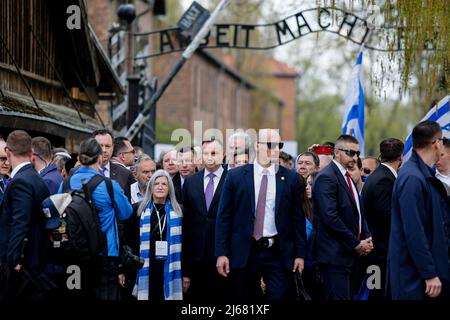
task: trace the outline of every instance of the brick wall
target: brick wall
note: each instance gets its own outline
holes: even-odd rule
[[[203,130],[211,128],[219,128],[225,136],[226,129],[246,128],[250,127],[249,118],[252,107],[249,89],[241,86],[237,80],[200,55],[195,54],[184,66],[169,86],[157,104],[157,115],[158,119],[172,125],[179,125],[193,132],[194,126],[194,121],[202,121]],[[154,58],[153,63],[153,70],[160,82],[165,78],[172,68],[180,55],[172,54]],[[241,111],[238,117],[236,113],[239,105]],[[241,100],[238,105],[237,99]]]

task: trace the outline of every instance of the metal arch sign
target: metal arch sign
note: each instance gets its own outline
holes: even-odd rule
[[[404,50],[402,39],[395,33],[389,32],[390,28],[378,28],[364,19],[352,13],[344,11],[338,8],[326,7],[318,7],[301,11],[282,20],[267,24],[215,24],[202,43],[199,48],[229,48],[267,50],[286,44],[309,34],[326,31],[343,37],[357,44],[364,43],[365,48],[382,51],[395,51]],[[167,29],[142,33],[134,33],[135,37],[147,36],[151,38],[150,43],[154,44],[149,53],[145,55],[136,56],[134,60],[145,59],[174,52],[183,51],[189,43],[184,43],[179,35],[180,28],[175,27]],[[260,39],[257,35],[264,35],[264,39]],[[397,44],[392,47],[392,43]]]

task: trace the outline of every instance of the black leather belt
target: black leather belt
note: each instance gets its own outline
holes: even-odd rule
[[[272,237],[263,237],[258,240],[254,239],[255,242],[259,247],[264,248],[269,248],[275,245],[275,244],[278,240],[276,235]]]

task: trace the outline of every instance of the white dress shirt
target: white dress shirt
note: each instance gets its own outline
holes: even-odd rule
[[[277,234],[277,231],[275,223],[275,211],[276,189],[276,180],[275,165],[273,164],[267,168],[262,167],[256,160],[254,163],[254,181],[255,203],[255,216],[256,214],[256,207],[258,202],[258,198],[261,185],[261,181],[263,176],[263,169],[268,171],[267,175],[268,181],[266,199],[265,213],[264,218],[263,237],[271,237]]]
[[[360,232],[362,232],[361,223],[361,213],[359,199],[359,195],[357,190],[357,186],[355,184],[352,179],[350,179],[352,183],[353,187],[352,189],[354,198],[356,202],[358,212],[359,216],[359,228]],[[348,172],[346,168],[345,168],[338,162],[334,159],[333,160],[333,161],[338,167],[348,187],[351,188],[348,186],[346,174]]]
[[[436,175],[435,173],[436,178],[438,178],[446,187],[446,189],[450,188],[450,175],[444,176],[446,175],[441,174],[436,168]]]
[[[10,178],[13,179],[14,177],[20,169],[29,164],[31,164],[31,162],[24,162],[16,166],[12,172],[11,173]]]
[[[398,175],[397,171],[387,164],[385,163],[380,163],[385,166],[392,172],[396,179],[398,176]]]
[[[133,204],[142,201],[144,197],[144,194],[141,194],[139,187],[138,182],[134,182],[136,183],[131,184],[130,188],[131,196],[131,204]]]
[[[214,181],[214,195],[224,170],[222,166],[218,166],[220,167],[215,171],[213,172],[215,175],[213,179]],[[204,193],[205,191],[210,179],[207,174],[211,173],[205,168],[204,173]]]

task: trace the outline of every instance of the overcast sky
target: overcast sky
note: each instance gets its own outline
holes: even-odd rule
[[[279,60],[289,65],[295,65],[292,60],[311,60],[313,64],[306,74],[302,70],[298,70],[303,77],[299,83],[299,92],[304,91],[302,87],[310,76],[319,77],[323,84],[321,93],[327,93],[344,95],[347,82],[349,78],[359,50],[359,46],[352,42],[348,41],[337,50],[328,48],[328,44],[336,41],[337,35],[324,32],[317,34],[309,34],[288,44],[281,46],[274,50],[274,56]],[[371,78],[381,78],[381,72],[388,72],[381,70],[380,65],[377,61],[382,60],[387,63],[389,54],[365,49],[364,53],[363,64],[365,75],[365,90],[373,90],[382,102],[385,97],[389,99],[399,99],[399,74],[396,62],[388,63],[392,70],[388,74],[389,81],[377,86],[371,83]],[[307,0],[303,1],[293,0],[263,0],[262,9],[266,20],[260,23],[269,23],[280,20],[305,9],[317,7],[317,0]],[[340,64],[345,65],[339,74],[340,79],[330,78],[328,71]],[[245,17],[237,17],[233,22],[246,24]],[[360,16],[364,16],[364,12],[358,8],[353,8],[353,12]],[[208,0],[196,0],[207,9],[209,5]],[[182,0],[183,6],[187,9],[193,0]],[[265,10],[271,10],[275,4],[277,13],[273,18],[273,13]],[[336,1],[338,5],[343,1]],[[320,41],[316,40],[317,35]],[[379,4],[385,2],[381,0]],[[239,0],[230,0],[234,1],[239,2]]]

